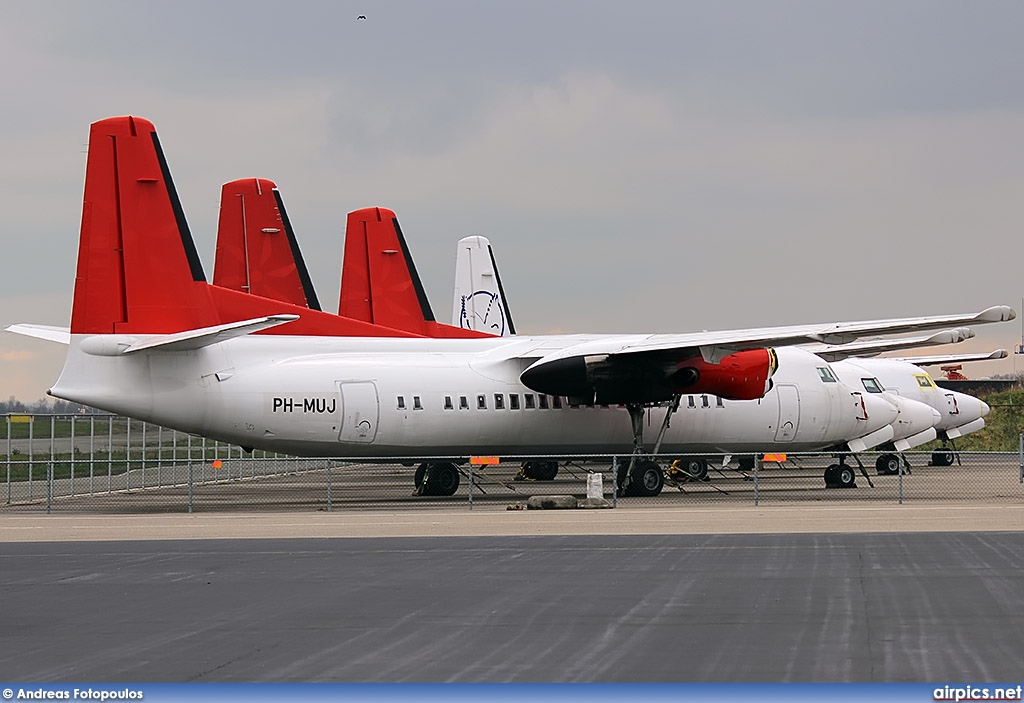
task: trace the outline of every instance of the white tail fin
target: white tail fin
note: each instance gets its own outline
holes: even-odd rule
[[[458,241],[457,253],[452,325],[468,329],[504,336],[516,335],[489,240],[482,236],[469,236]]]

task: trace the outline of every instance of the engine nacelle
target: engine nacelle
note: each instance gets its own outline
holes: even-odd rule
[[[606,404],[649,403],[666,401],[678,393],[708,393],[731,399],[758,399],[770,389],[770,378],[777,366],[775,351],[768,349],[753,349],[733,353],[716,364],[705,361],[701,356],[669,358],[662,354],[645,354],[581,356],[564,358],[536,364],[524,371],[520,379],[526,386],[540,393],[567,397],[576,402]]]
[[[710,363],[699,357],[682,360],[671,377],[673,390],[677,393],[705,393],[736,400],[751,400],[763,397],[771,387],[770,378],[777,368],[777,358],[774,350],[761,348],[736,352],[725,357],[717,364]]]

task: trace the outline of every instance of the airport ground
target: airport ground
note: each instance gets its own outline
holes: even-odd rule
[[[1024,503],[920,502],[914,504],[784,502],[765,506],[620,504],[615,510],[508,510],[496,504],[456,509],[153,514],[7,513],[0,515],[0,591],[3,595],[0,635],[0,680],[26,682],[392,681],[396,682],[869,681],[1020,681],[1024,636]]]

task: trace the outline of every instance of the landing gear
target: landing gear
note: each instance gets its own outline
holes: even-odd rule
[[[558,462],[550,460],[533,460],[524,462],[514,480],[534,480],[549,481],[554,479],[558,472]]]
[[[895,454],[883,454],[878,457],[876,461],[876,470],[878,475],[898,475],[900,467],[900,458]]]
[[[460,474],[455,464],[448,462],[424,462],[417,468],[414,478],[417,495],[450,496],[454,494],[460,485]]]
[[[827,488],[849,488],[856,487],[856,477],[853,468],[847,465],[841,458],[840,463],[831,465],[825,469],[824,476],[825,483]]]
[[[931,465],[945,467],[951,466],[954,462],[955,458],[955,452],[951,449],[947,447],[942,447],[931,454]]]
[[[631,423],[633,438],[633,452],[627,465],[619,467],[617,476],[618,494],[622,496],[655,496],[661,493],[664,483],[664,474],[660,466],[653,460],[646,458],[646,453],[643,447],[643,425],[645,406],[639,403],[626,404]],[[668,408],[654,448],[654,455],[658,452],[663,438],[669,426],[671,416],[678,407],[679,399],[678,395],[673,398]]]

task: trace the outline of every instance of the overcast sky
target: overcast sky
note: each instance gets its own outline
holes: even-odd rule
[[[1024,2],[866,1],[397,2],[393,0],[104,2],[7,0],[0,10],[0,207],[5,216],[0,272],[0,323],[69,324],[89,124],[104,117],[131,113],[154,121],[210,278],[221,185],[239,177],[266,177],[278,182],[324,309],[336,310],[346,212],[381,205],[396,210],[438,320],[450,320],[456,240],[472,233],[491,238],[519,332],[670,332],[962,312],[1008,303],[1020,312],[1024,167]],[[57,379],[65,349],[3,332],[0,336],[0,396],[36,400]],[[1008,348],[1021,339],[1015,322],[984,328],[960,349]],[[1022,358],[970,366],[972,377],[1024,369]]]

